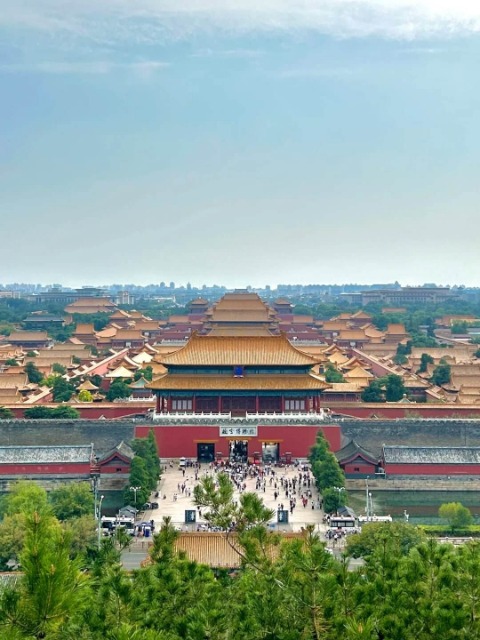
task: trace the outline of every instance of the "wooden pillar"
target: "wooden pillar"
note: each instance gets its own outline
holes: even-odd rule
[[[172,409],[172,401],[170,393],[167,397],[167,412],[170,413]]]
[[[192,400],[192,412],[195,413],[196,413],[196,396],[194,393]]]
[[[218,412],[220,415],[222,408],[222,399],[220,394],[218,397]]]
[[[259,398],[258,393],[255,397],[255,410],[258,415],[259,412]]]
[[[282,393],[281,400],[281,412],[282,414],[285,413],[285,398],[283,394]]]
[[[156,411],[158,414],[161,410],[161,398],[160,394],[157,394],[156,399]]]

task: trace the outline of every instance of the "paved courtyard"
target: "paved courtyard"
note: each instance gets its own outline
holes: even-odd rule
[[[314,484],[313,477],[309,471],[291,465],[286,467],[269,467],[273,473],[264,474],[265,487],[256,488],[257,478],[248,476],[244,481],[246,492],[256,492],[262,499],[265,505],[276,512],[270,524],[280,531],[298,531],[307,524],[315,524],[317,531],[324,531],[326,527],[323,521],[324,512],[320,507],[320,498]],[[169,516],[176,527],[186,531],[204,527],[207,523],[193,504],[193,489],[206,474],[215,476],[216,472],[209,464],[204,463],[197,469],[190,467],[185,468],[185,473],[175,464],[173,468],[168,466],[163,473],[158,487],[159,498],[151,498],[159,503],[159,508],[139,514],[142,521],[149,521],[153,518],[157,531],[164,517]],[[289,524],[277,524],[277,510],[280,504],[288,512]],[[185,510],[196,510],[196,525],[185,524]],[[290,488],[287,495],[285,487],[289,481],[293,483],[296,478],[296,488]],[[292,499],[296,500],[296,505],[292,512],[289,504]],[[306,505],[303,507],[302,494],[306,499]],[[239,491],[235,490],[235,499],[239,498]],[[184,491],[180,490],[183,483],[185,486]],[[303,475],[300,483],[299,473]],[[312,496],[307,498],[309,491]],[[275,499],[275,492],[279,493]]]

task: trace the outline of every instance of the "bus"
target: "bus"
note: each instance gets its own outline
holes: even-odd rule
[[[357,524],[355,517],[351,516],[331,516],[329,522],[329,527],[327,531],[328,537],[332,536],[336,533],[346,534],[351,533],[356,533],[360,532],[360,528]]]
[[[134,518],[124,517],[116,517],[116,528],[124,528],[127,533],[133,536],[135,533],[135,522]]]
[[[135,530],[135,522],[134,518],[124,517],[116,516],[118,517],[112,517],[102,516],[101,521],[101,528],[104,536],[113,535],[117,528],[124,528],[127,533],[134,536]]]

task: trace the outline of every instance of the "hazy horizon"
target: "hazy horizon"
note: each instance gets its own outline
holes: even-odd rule
[[[294,0],[184,0],[180,5],[170,0],[72,0],[67,13],[62,0],[3,0],[0,15],[0,193],[2,248],[0,281],[85,282],[226,282],[228,287],[263,287],[266,283],[359,282],[445,283],[475,286],[479,278],[478,221],[480,142],[478,63],[480,58],[480,8],[465,0],[308,0],[300,4]]]

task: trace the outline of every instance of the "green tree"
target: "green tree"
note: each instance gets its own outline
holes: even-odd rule
[[[10,358],[6,360],[5,363],[6,366],[17,366],[18,364],[17,360],[14,358]]]
[[[145,461],[141,456],[135,456],[131,462],[129,479],[129,483],[124,492],[124,498],[125,504],[133,504],[137,509],[147,501],[150,495],[150,484],[151,480],[147,468]],[[129,487],[137,487],[137,491],[134,491]]]
[[[9,569],[9,562],[19,563],[21,554],[24,544],[27,515],[35,513],[46,515],[52,514],[48,503],[46,491],[34,482],[22,480],[13,484],[10,491],[2,498],[1,507],[2,519],[0,523],[0,565],[4,571]]]
[[[396,402],[402,399],[406,392],[402,377],[398,375],[394,374],[390,374],[386,377],[385,388],[385,396],[387,402]]]
[[[79,392],[78,397],[79,401],[83,402],[87,402],[89,403],[93,401],[93,397],[91,392],[87,389],[83,389]]]
[[[435,385],[439,386],[447,384],[451,381],[451,369],[450,365],[445,362],[441,361],[439,365],[434,369],[432,376],[429,380]]]
[[[52,389],[53,391],[53,398],[55,402],[68,402],[71,398],[74,392],[74,388],[72,384],[67,382],[62,376],[57,376],[54,381]]]
[[[49,501],[52,507],[54,515],[61,521],[75,518],[79,518],[86,515],[92,515],[94,510],[94,498],[89,484],[85,482],[72,482],[63,485],[51,491],[49,495]]]
[[[142,438],[134,439],[131,444],[132,448],[137,456],[143,459],[148,477],[148,481],[147,484],[144,483],[146,489],[153,491],[156,489],[160,476],[161,471],[160,466],[160,461],[155,436],[153,431],[151,428],[147,437],[148,438]]]
[[[79,411],[74,408],[70,406],[64,405],[60,405],[51,410],[51,417],[54,419],[79,419],[80,415]]]
[[[140,369],[134,373],[134,380],[136,381],[143,377],[144,378],[149,381],[152,381],[153,375],[153,370],[151,366],[147,366],[147,367]]]
[[[377,379],[371,381],[368,386],[363,391],[361,395],[362,401],[368,403],[376,403],[385,402],[385,398],[384,393],[381,382]]]
[[[81,572],[79,562],[70,558],[70,539],[67,533],[60,528],[57,521],[51,516],[34,512],[26,516],[26,528],[24,546],[20,558],[23,574],[23,579],[18,587],[5,589],[0,596],[0,621],[24,638],[53,638],[66,631],[65,627],[86,608],[88,593],[88,577]]]
[[[334,454],[330,452],[327,442],[321,430],[317,434],[316,441],[310,451],[309,458],[313,475],[315,479],[317,487],[322,494],[325,489],[333,487],[345,487],[345,476]]]
[[[347,504],[347,494],[344,487],[333,487],[324,489],[322,494],[323,502],[323,508],[326,513],[337,513],[339,508]]]
[[[38,368],[34,363],[30,361],[25,366],[25,372],[27,375],[29,382],[33,384],[38,384],[42,381],[43,377],[42,373],[40,372]]]
[[[394,363],[401,365],[405,364],[408,360],[408,356],[411,352],[412,344],[410,340],[406,344],[400,343],[397,346],[396,354],[394,358]]]
[[[13,412],[10,409],[3,406],[0,406],[0,420],[8,420],[13,418],[14,416]]]
[[[339,383],[346,382],[341,372],[336,369],[332,363],[329,363],[325,371],[325,381],[328,383]]]
[[[433,358],[430,354],[426,353],[422,353],[421,356],[421,360],[419,370],[418,368],[417,373],[422,373],[426,372],[428,368],[428,364],[432,364],[434,363],[434,359]]]
[[[108,401],[111,402],[119,398],[125,398],[129,397],[132,393],[132,391],[126,383],[122,380],[115,380],[111,385],[108,391],[106,396]]]
[[[80,417],[79,412],[71,406],[59,405],[58,407],[52,408],[40,405],[36,405],[24,410],[24,417],[30,419],[76,419]]]
[[[62,376],[66,373],[66,368],[65,366],[55,362],[52,366],[52,371]]]
[[[403,556],[408,554],[412,548],[426,540],[426,534],[420,529],[410,524],[399,522],[386,523],[382,522],[370,522],[363,525],[360,533],[349,535],[347,539],[347,551],[349,555],[355,558],[365,558],[373,554],[375,550],[382,546],[385,541],[394,542],[395,553],[399,554]]]
[[[460,334],[467,334],[468,330],[468,324],[466,321],[462,321],[458,322],[459,321],[452,323],[451,329],[451,333],[455,335]]]
[[[452,533],[458,529],[466,528],[473,523],[473,516],[467,507],[458,502],[443,503],[439,509],[439,517],[447,521],[451,529]]]
[[[28,419],[53,419],[53,409],[42,405],[33,406],[28,408],[24,410],[24,417]]]
[[[93,384],[99,388],[101,388],[102,382],[103,382],[103,378],[100,375],[96,374],[91,376],[87,379]]]
[[[35,512],[42,514],[47,514],[51,513],[46,491],[33,481],[19,480],[13,484],[8,494],[2,499],[1,510],[3,514],[12,515],[22,513],[26,514]]]

